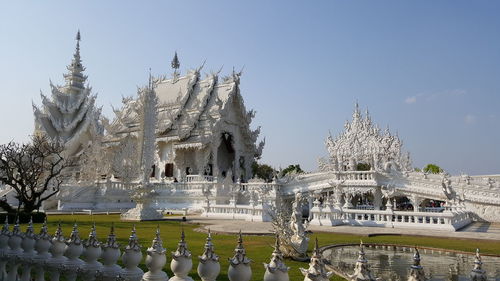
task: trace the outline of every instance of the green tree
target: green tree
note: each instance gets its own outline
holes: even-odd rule
[[[302,173],[304,172],[301,168],[299,164],[294,164],[296,165],[291,164],[293,165],[290,165],[286,168],[281,171],[281,176],[284,176],[288,174],[293,172],[298,173]]]
[[[253,176],[262,179],[267,182],[271,182],[272,181],[275,174],[276,174],[276,170],[270,166],[266,164],[259,164],[258,162],[254,162],[252,165],[252,170]]]
[[[427,164],[423,169],[424,172],[427,173],[438,174],[443,172],[443,169],[438,166],[439,165],[433,164]]]
[[[370,171],[371,169],[371,165],[367,163],[358,163],[357,166],[357,171]]]

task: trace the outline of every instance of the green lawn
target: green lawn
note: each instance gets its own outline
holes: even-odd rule
[[[387,236],[365,237],[353,235],[326,233],[313,233],[310,241],[317,237],[321,246],[330,244],[347,243],[359,243],[360,239],[367,243],[390,243],[433,247],[460,250],[473,252],[478,246],[483,253],[500,254],[500,241],[465,240],[444,238],[401,236]],[[168,252],[174,251],[180,237],[181,227],[185,230],[188,246],[193,255],[193,268],[191,276],[196,280],[200,280],[195,272],[198,264],[197,258],[202,252],[206,234],[193,231],[197,226],[175,221],[162,221],[160,222],[144,222],[136,223],[137,233],[144,251],[150,246],[155,234],[155,229],[159,224],[164,245]],[[105,241],[113,221],[115,226],[115,232],[121,245],[124,247],[127,243],[133,223],[120,221],[119,215],[49,215],[48,220],[50,234],[54,234],[58,221],[62,224],[64,235],[68,238],[75,220],[78,224],[81,239],[87,239],[93,221],[96,222],[99,241]],[[264,272],[263,262],[268,262],[273,250],[274,238],[270,236],[244,236],[244,245],[247,250],[248,257],[252,259],[253,280],[262,280]],[[228,280],[226,276],[228,265],[227,259],[233,255],[233,251],[236,245],[237,235],[221,235],[213,235],[213,241],[216,247],[216,252],[221,258],[221,273],[218,280]],[[299,267],[307,268],[308,264],[288,260],[287,264],[290,268],[290,280],[303,280]],[[172,277],[169,264],[171,259],[168,255],[168,262],[164,270]],[[36,224],[35,229],[39,233],[40,224]],[[333,280],[343,280],[334,276]],[[242,221],[235,221],[235,223],[245,223]],[[143,270],[148,270],[142,264]],[[25,231],[25,224],[21,229]],[[310,243],[311,250],[314,243]]]

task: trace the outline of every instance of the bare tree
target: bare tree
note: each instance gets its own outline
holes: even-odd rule
[[[31,212],[40,208],[43,202],[56,194],[59,190],[60,186],[63,181],[63,172],[71,163],[63,156],[64,146],[58,142],[53,142],[44,136],[33,136],[30,143],[22,144],[11,142],[0,146],[0,182],[13,188],[16,193],[16,197],[19,201],[18,210],[22,207],[25,212]],[[2,207],[9,209],[8,203],[3,200]]]

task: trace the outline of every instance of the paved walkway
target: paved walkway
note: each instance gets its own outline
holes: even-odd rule
[[[495,240],[500,241],[500,224],[495,224],[475,222],[460,231],[454,232],[435,230],[408,228],[389,228],[375,227],[345,226],[318,226],[312,225],[307,229],[313,232],[325,232],[349,234],[367,236],[388,234],[389,235],[414,235],[421,236],[444,237],[468,239],[476,239]],[[199,224],[203,225],[197,230],[205,232],[209,229],[215,233],[237,233],[241,230],[243,233],[253,235],[267,235],[272,234],[272,226],[270,222],[251,222],[239,220],[228,220],[205,218],[198,216],[187,216],[188,223]]]

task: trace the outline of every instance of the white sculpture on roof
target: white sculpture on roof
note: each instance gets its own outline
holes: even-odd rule
[[[319,166],[321,170],[348,171],[353,171],[358,170],[358,165],[363,164],[370,169],[378,171],[387,171],[394,169],[401,171],[407,171],[411,170],[411,161],[408,153],[402,152],[402,142],[397,135],[392,135],[388,128],[382,133],[378,126],[373,124],[367,109],[365,116],[362,115],[359,109],[358,103],[356,103],[351,122],[346,122],[344,126],[344,130],[338,137],[334,138],[330,135],[325,142],[328,153],[328,160],[320,159]]]

